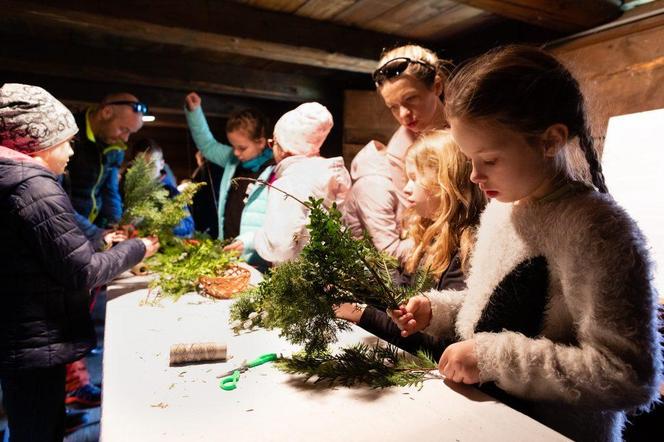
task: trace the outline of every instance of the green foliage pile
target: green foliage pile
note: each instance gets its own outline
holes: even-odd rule
[[[361,343],[351,347],[345,348],[335,356],[327,351],[315,354],[298,354],[290,358],[282,358],[276,362],[277,366],[287,373],[304,375],[307,381],[314,378],[314,383],[324,382],[330,386],[339,385],[348,387],[358,384],[365,384],[373,388],[384,388],[394,386],[421,386],[424,380],[438,377],[429,373],[437,369],[437,365],[427,353],[420,352],[415,356],[405,355],[394,346],[369,346]]]
[[[326,351],[329,344],[336,341],[337,333],[350,327],[346,321],[335,318],[334,306],[343,303],[363,303],[394,308],[431,285],[431,280],[425,271],[414,276],[412,286],[402,286],[392,281],[397,268],[396,260],[376,250],[368,238],[354,239],[341,220],[341,213],[335,206],[326,209],[322,200],[311,199],[304,204],[311,210],[308,227],[310,240],[296,260],[275,267],[254,291],[241,297],[231,310],[231,320],[244,324],[248,320],[250,312],[261,313],[259,326],[280,329],[281,335],[293,343],[304,345],[305,353],[311,355],[321,354]]]
[[[225,242],[211,239],[207,236],[201,235],[195,239],[189,240],[172,237],[166,243],[162,243],[160,251],[148,260],[149,269],[157,273],[157,277],[150,284],[150,288],[158,288],[162,295],[177,299],[184,294],[197,290],[197,281],[200,276],[219,276],[232,264],[238,261],[238,252],[224,251]]]
[[[158,180],[154,178],[152,162],[146,160],[145,154],[140,153],[135,158],[125,174],[124,191],[124,198],[125,210],[121,224],[133,224],[144,235],[158,235],[160,239],[172,237],[172,229],[180,223],[188,214],[186,207],[192,203],[195,194],[204,183],[193,183],[189,185],[177,196],[170,198],[168,192]]]

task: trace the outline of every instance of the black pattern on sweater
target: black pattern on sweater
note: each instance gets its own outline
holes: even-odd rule
[[[486,305],[478,322],[475,327],[475,333],[486,332],[498,333],[506,330],[521,333],[528,337],[536,337],[540,335],[544,321],[545,310],[548,299],[548,292],[549,276],[546,259],[540,255],[522,262],[500,282],[493,292],[489,301]]]

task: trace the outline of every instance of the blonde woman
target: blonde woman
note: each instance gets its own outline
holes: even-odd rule
[[[420,134],[428,130],[444,128],[448,126],[444,116],[442,99],[444,82],[447,78],[446,61],[439,59],[434,52],[416,45],[405,45],[383,53],[373,77],[378,92],[400,126],[386,146],[372,141],[358,153],[351,165],[352,188],[347,198],[344,220],[355,236],[362,237],[364,230],[370,235],[376,248],[386,252],[403,263],[408,256],[413,246],[412,240],[406,239],[402,227],[404,212],[408,202],[403,190],[406,183],[404,164],[406,150]]]

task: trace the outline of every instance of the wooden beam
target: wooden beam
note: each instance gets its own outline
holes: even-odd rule
[[[296,64],[354,72],[369,73],[375,69],[375,62],[383,46],[395,42],[397,38],[372,32],[355,30],[322,22],[275,12],[259,10],[232,2],[206,2],[202,1],[182,2],[168,1],[160,2],[158,13],[153,10],[154,2],[120,0],[112,2],[84,2],[66,1],[58,2],[58,7],[51,6],[51,2],[35,0],[30,2],[2,0],[0,4],[4,16],[8,18],[18,18],[28,23],[56,26],[61,28],[157,44],[171,44],[193,49],[199,49]],[[262,33],[250,37],[243,36],[241,32],[261,27]],[[367,51],[362,48],[373,47],[371,58],[349,54]],[[294,34],[293,25],[298,29],[308,32]],[[233,28],[237,33],[230,33]]]
[[[105,80],[97,80],[71,79],[58,77],[52,73],[29,73],[8,71],[5,65],[0,65],[0,82],[33,84],[44,88],[60,100],[72,103],[98,103],[105,95],[115,92],[130,92],[149,105],[151,112],[156,114],[158,118],[163,115],[180,115],[184,124],[183,100],[187,90],[178,91],[152,86],[142,86],[116,82],[108,76]],[[225,119],[235,111],[252,107],[259,109],[271,119],[277,118],[285,112],[293,108],[294,103],[243,97],[224,96],[203,93],[203,104],[207,118]]]
[[[582,31],[608,22],[617,18],[621,15],[620,0],[482,0],[454,0],[454,1],[505,17],[525,22],[546,28],[569,33]]]
[[[324,101],[332,92],[326,80],[300,74],[273,72],[241,66],[198,61],[192,57],[183,60],[183,54],[164,50],[154,53],[94,47],[62,41],[27,39],[23,36],[4,35],[0,30],[0,36],[5,48],[0,56],[0,64],[4,69],[19,72],[41,73],[46,72],[70,79],[110,80],[115,82],[134,85],[153,86],[189,91],[193,90],[217,94],[244,96],[290,101]]]

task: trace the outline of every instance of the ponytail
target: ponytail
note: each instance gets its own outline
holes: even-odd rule
[[[584,155],[589,167],[590,176],[593,184],[601,193],[608,193],[608,189],[606,185],[604,176],[597,152],[587,124],[585,120],[585,115],[581,115],[582,120],[581,125],[578,131],[579,145]]]

